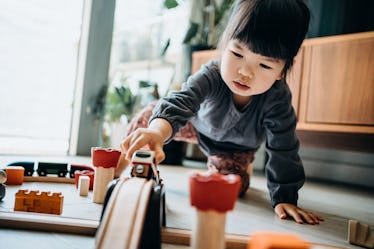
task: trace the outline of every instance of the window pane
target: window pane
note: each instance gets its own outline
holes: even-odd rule
[[[64,154],[68,152],[75,77],[78,47],[82,17],[83,0],[0,0],[0,109],[0,153],[33,153]]]
[[[116,4],[111,55],[111,62],[109,76],[110,87],[109,87],[106,105],[106,116],[104,126],[104,145],[112,147],[118,147],[120,142],[123,138],[126,122],[121,122],[123,126],[118,126],[118,121],[129,120],[148,102],[155,100],[156,92],[161,96],[165,95],[171,83],[176,77],[176,66],[180,59],[183,51],[182,42],[188,26],[188,1],[179,1],[176,8],[168,9],[163,6],[164,0],[140,0],[136,1],[128,0],[117,0]],[[120,96],[125,96],[125,92],[117,93],[125,88],[131,90],[132,102]],[[169,45],[166,53],[162,54],[167,43]],[[127,115],[125,120],[121,114]]]

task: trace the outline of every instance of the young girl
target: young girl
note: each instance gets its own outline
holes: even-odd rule
[[[310,13],[307,6],[300,0],[238,0],[234,5],[232,15],[219,43],[222,58],[218,61],[212,61],[205,65],[184,83],[182,90],[160,100],[154,108],[146,109],[132,124],[130,134],[120,146],[129,161],[136,150],[146,146],[155,151],[158,164],[164,159],[163,145],[172,139],[196,141],[208,157],[208,167],[224,174],[238,174],[242,180],[240,195],[244,195],[249,186],[249,176],[246,170],[253,160],[255,152],[266,138],[266,148],[269,158],[266,167],[266,174],[272,205],[280,218],[292,218],[298,223],[317,224],[324,219],[316,214],[303,210],[297,206],[298,192],[305,180],[304,170],[298,153],[299,143],[295,133],[296,117],[291,102],[291,93],[284,78],[290,68],[308,29]]]

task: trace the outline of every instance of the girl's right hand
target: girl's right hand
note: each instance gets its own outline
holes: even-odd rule
[[[160,130],[149,128],[138,128],[125,139],[121,144],[121,151],[126,154],[126,159],[131,161],[134,151],[144,148],[149,149],[155,152],[155,156],[156,164],[158,164],[165,159],[165,154],[163,150],[163,145],[164,139]]]

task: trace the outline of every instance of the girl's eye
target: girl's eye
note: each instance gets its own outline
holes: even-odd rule
[[[265,69],[273,69],[271,67],[264,64],[260,63],[260,66]]]
[[[233,55],[239,58],[240,58],[244,57],[240,54],[234,51],[232,51]]]

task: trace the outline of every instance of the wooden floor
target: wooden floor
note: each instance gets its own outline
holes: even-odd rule
[[[308,180],[299,193],[299,206],[314,211],[324,216],[326,220],[319,225],[300,225],[290,220],[281,220],[276,217],[270,205],[269,197],[264,176],[260,173],[255,173],[251,179],[251,187],[244,198],[238,200],[234,210],[227,215],[226,226],[226,232],[249,235],[257,231],[275,231],[293,233],[311,242],[326,244],[343,248],[361,248],[347,243],[348,219],[355,219],[374,227],[374,194],[372,189],[362,189],[346,186],[315,182]],[[167,166],[161,165],[159,169],[166,187],[167,219],[167,227],[173,227],[190,229],[194,226],[195,210],[189,206],[188,192],[188,176],[191,171],[204,169],[194,169],[185,167]],[[94,245],[94,237],[88,236],[5,229],[0,228],[0,243],[9,249],[16,248],[36,248],[41,249],[50,247],[53,242],[53,248],[70,248],[91,249]],[[82,217],[94,219],[99,219],[101,207],[90,202],[91,194],[87,197],[66,197],[66,204],[62,216],[73,217]],[[32,183],[31,188],[48,189],[55,191],[66,188],[60,185]],[[69,158],[68,160],[74,163],[89,163],[89,158]],[[0,157],[0,165],[4,165],[9,162],[14,161],[14,157]],[[75,188],[72,184],[64,196],[77,196]],[[0,204],[0,212],[12,208],[6,200]],[[184,246],[165,245],[162,248],[189,248]],[[17,190],[8,189],[7,194]]]

